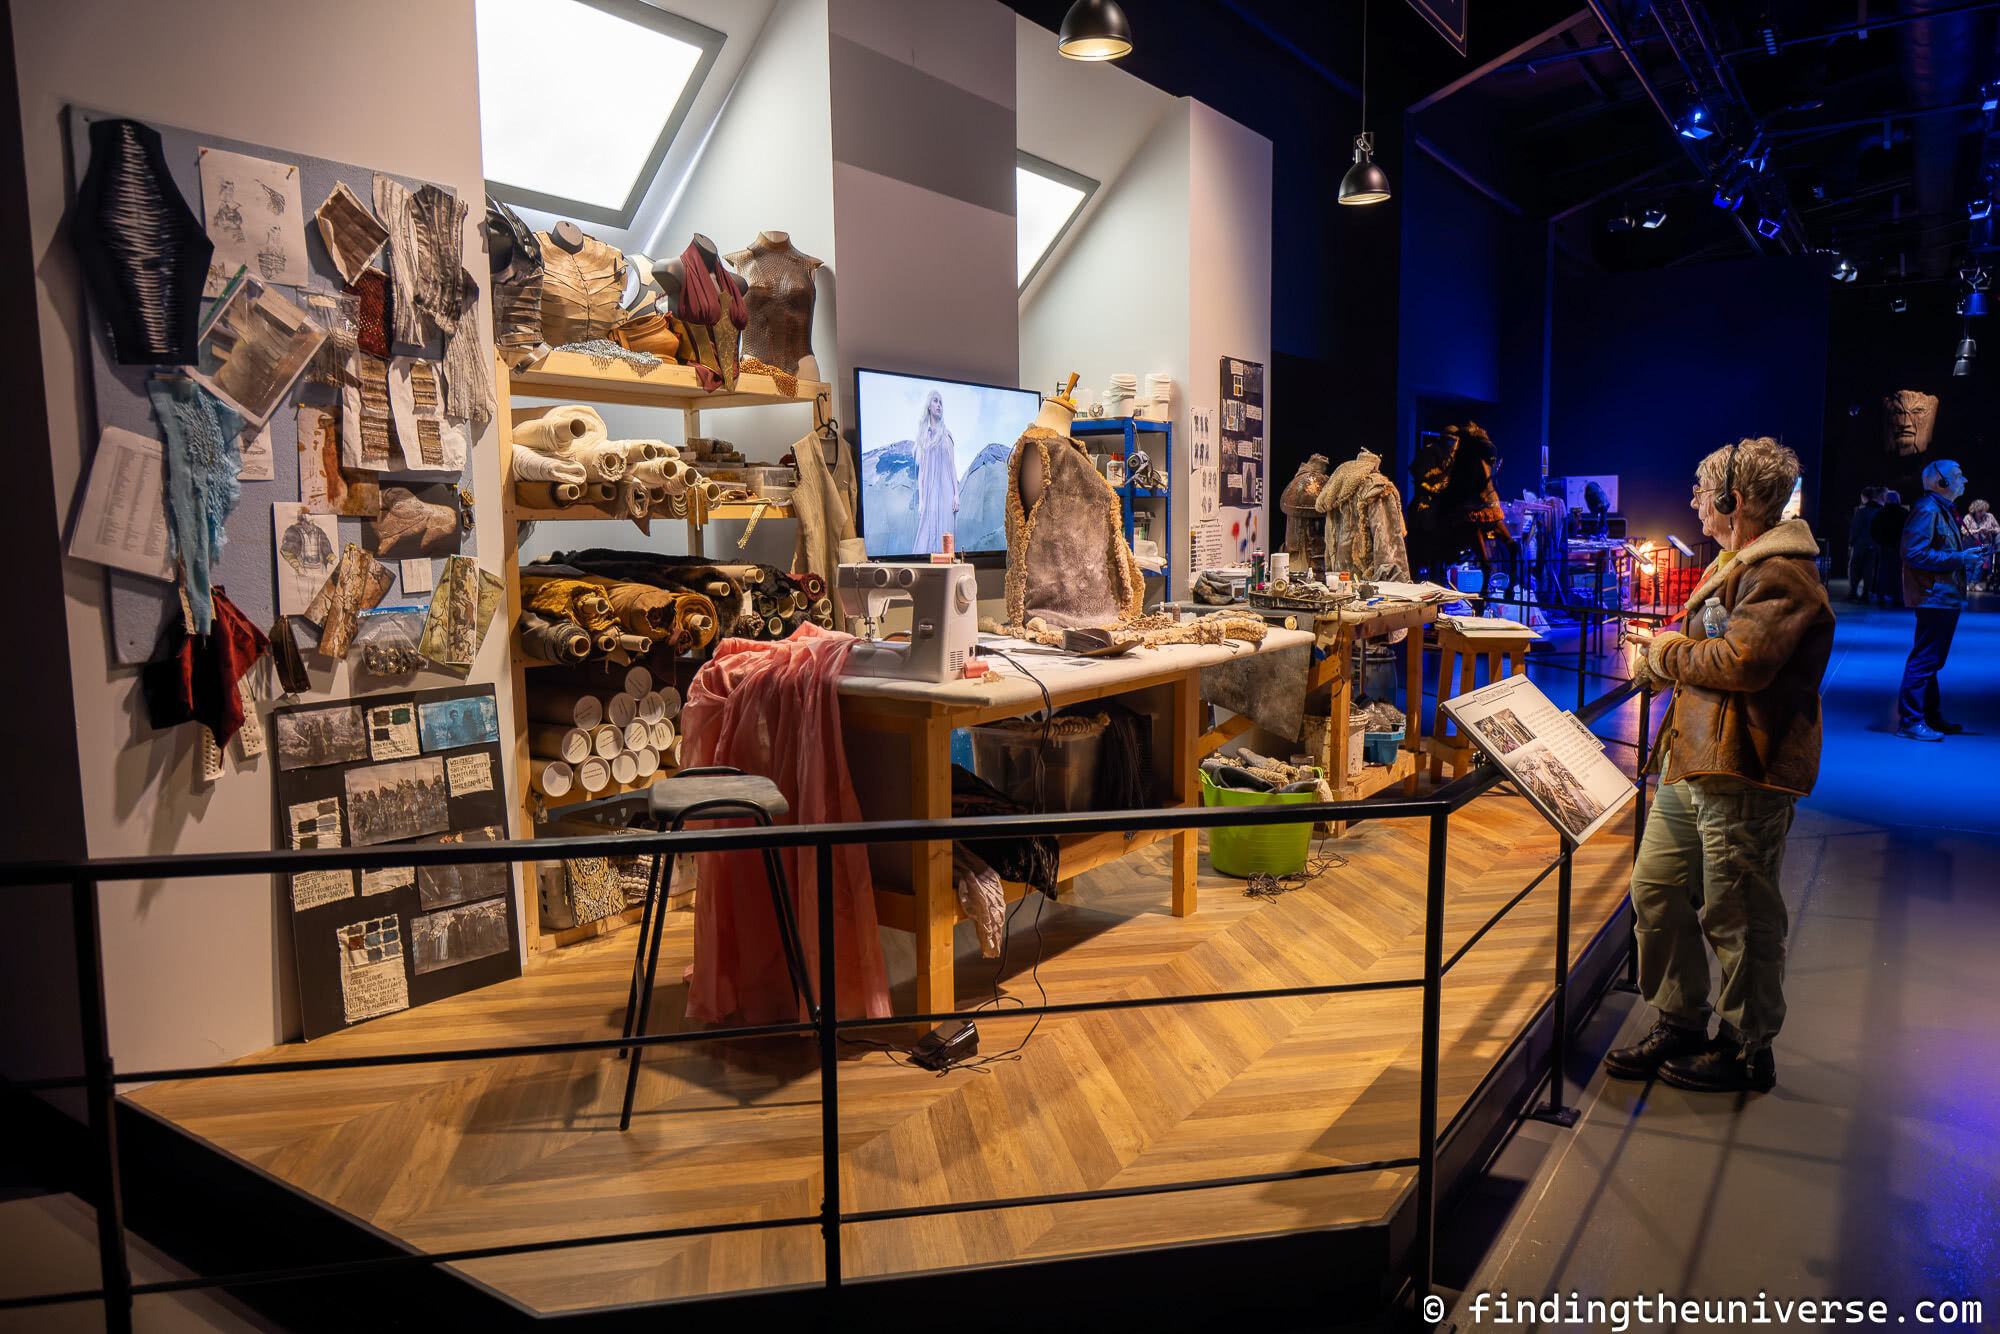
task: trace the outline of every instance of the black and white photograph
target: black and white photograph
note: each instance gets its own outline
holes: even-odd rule
[[[1472,726],[1503,755],[1510,754],[1535,740],[1533,735],[1512,710],[1503,708],[1488,716],[1475,719]]]
[[[425,757],[347,770],[344,776],[349,826],[353,843],[363,845],[417,838],[449,829],[448,796],[443,764],[438,757]]]
[[[278,768],[285,770],[352,762],[369,758],[369,741],[362,710],[354,705],[280,712],[274,714]]]
[[[1514,764],[1512,772],[1516,779],[1526,786],[1547,810],[1551,811],[1570,834],[1579,837],[1606,809],[1568,768],[1552,754],[1545,750],[1538,753],[1522,755]]]
[[[416,917],[412,924],[412,954],[415,973],[422,975],[507,951],[510,947],[507,899],[502,897],[471,903]]]
[[[420,908],[427,910],[504,894],[512,888],[507,862],[474,865],[423,866],[416,869]],[[475,829],[453,832],[425,841],[445,844],[496,841],[506,837],[502,826],[492,825]]]

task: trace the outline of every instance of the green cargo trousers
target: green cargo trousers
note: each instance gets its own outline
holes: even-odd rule
[[[1786,1009],[1782,989],[1789,918],[1779,888],[1779,872],[1797,798],[1717,775],[1660,785],[1632,873],[1631,893],[1636,919],[1640,985],[1645,997],[1669,1023],[1706,1029],[1712,1009],[1752,1052],[1769,1045],[1781,1027]],[[1720,965],[1721,987],[1713,1007],[1710,1001],[1709,948]]]

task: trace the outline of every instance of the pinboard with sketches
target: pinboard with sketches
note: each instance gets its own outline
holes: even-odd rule
[[[244,305],[265,296],[275,309],[300,308],[343,292],[343,276],[324,242],[314,214],[343,184],[361,202],[372,198],[376,170],[147,121],[158,134],[173,183],[218,243],[214,265],[232,272],[242,262],[248,275],[231,300]],[[281,593],[272,532],[272,506],[302,501],[297,404],[340,414],[339,391],[309,370],[292,384],[265,420],[246,424],[242,445],[258,461],[239,474],[243,494],[225,523],[226,541],[211,578],[260,629],[273,624]],[[179,615],[175,585],[126,562],[106,566],[113,661],[128,665],[149,661],[169,617]],[[90,320],[92,394],[96,416],[93,440],[112,427],[156,442],[162,435],[146,390],[152,367],[116,363],[104,318]],[[106,114],[72,105],[67,111],[75,177],[82,180],[90,167],[90,124]],[[367,543],[359,512],[351,506],[338,509],[339,542]],[[462,467],[403,474],[413,482],[461,484]],[[444,353],[434,337],[432,346],[396,345],[396,350],[438,360]],[[465,257],[483,284],[486,264],[468,247]],[[425,184],[420,179],[379,173],[413,191]],[[303,648],[311,643],[311,624],[296,621]],[[473,555],[470,532],[451,549]],[[382,600],[390,605],[403,600],[394,586]],[[248,403],[254,417],[270,403]],[[222,285],[211,282],[207,295],[216,296]]]
[[[508,815],[503,787],[497,705],[491,685],[397,692],[277,708],[270,717],[280,834],[294,848],[478,842],[505,838]],[[279,878],[279,892],[291,923],[303,1032],[308,1040],[359,1022],[519,976],[519,929],[512,865],[503,863],[328,871]]]
[[[1608,758],[1603,743],[1575,715],[1561,710],[1524,675],[1511,676],[1444,702],[1443,707],[1464,735],[1507,774],[1529,801],[1569,840],[1581,845],[1612,819],[1636,793],[1633,780]]]

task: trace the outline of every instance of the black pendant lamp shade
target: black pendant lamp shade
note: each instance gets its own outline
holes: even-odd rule
[[[1059,31],[1058,44],[1061,55],[1072,59],[1088,61],[1116,60],[1130,53],[1133,46],[1129,22],[1116,0],[1076,0],[1067,11]]]
[[[1368,34],[1368,2],[1364,0],[1362,35],[1361,132],[1356,135],[1353,164],[1342,179],[1337,196],[1339,204],[1349,206],[1371,205],[1386,201],[1392,196],[1387,176],[1373,160],[1374,142],[1372,133],[1366,129],[1367,112]]]
[[[1342,179],[1338,194],[1338,202],[1343,205],[1355,206],[1379,203],[1391,198],[1391,190],[1386,174],[1372,160],[1373,144],[1372,133],[1364,132],[1356,136],[1353,164]]]

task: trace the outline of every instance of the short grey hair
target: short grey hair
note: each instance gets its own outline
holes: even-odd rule
[[[1733,487],[1740,499],[1737,514],[1767,525],[1776,525],[1802,471],[1797,453],[1770,437],[1744,438],[1735,445],[1716,449],[1696,466],[1699,484],[1719,495],[1730,472],[1733,452]]]
[[[1943,482],[1945,468],[1957,466],[1954,460],[1946,459],[1939,459],[1926,464],[1921,475],[1921,482],[1926,490],[1933,490]]]

